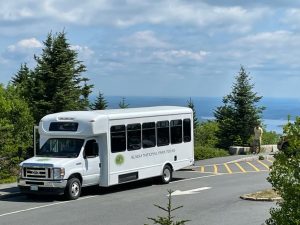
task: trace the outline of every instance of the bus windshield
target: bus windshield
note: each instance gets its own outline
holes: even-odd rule
[[[42,147],[42,148],[38,150],[37,155],[37,156],[46,157],[55,157],[70,158],[74,158],[78,157],[79,154],[84,142],[84,139],[61,138],[51,138],[46,141],[46,142]]]

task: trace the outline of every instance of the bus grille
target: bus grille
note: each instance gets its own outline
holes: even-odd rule
[[[34,179],[51,179],[52,177],[52,170],[51,168],[33,167],[23,167],[23,178]]]

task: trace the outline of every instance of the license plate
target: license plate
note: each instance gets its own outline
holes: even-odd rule
[[[38,191],[38,186],[30,186],[30,190],[33,191]]]

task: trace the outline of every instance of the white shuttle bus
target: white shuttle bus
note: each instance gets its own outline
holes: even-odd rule
[[[20,191],[26,194],[40,194],[44,193],[63,194],[69,199],[77,199],[81,193],[81,187],[96,185],[106,187],[152,177],[161,177],[162,183],[168,183],[172,180],[172,172],[194,164],[193,115],[191,108],[170,106],[160,106],[152,107],[87,111],[74,111],[51,114],[42,118],[39,124],[40,146],[33,157],[24,161],[20,165],[20,176],[18,180],[18,184]]]

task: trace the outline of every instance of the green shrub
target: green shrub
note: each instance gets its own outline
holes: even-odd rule
[[[195,147],[195,153],[194,151],[195,156],[195,160],[199,160],[211,158],[218,157],[228,156],[229,155],[228,151],[225,151],[225,150],[212,147],[198,146]]]
[[[10,177],[18,175],[18,165],[22,159],[18,157],[18,151],[21,150],[25,151],[32,143],[32,136],[33,118],[30,112],[30,110],[27,104],[22,97],[14,87],[10,86],[6,88],[0,84],[0,181],[10,179]]]
[[[283,151],[279,151],[275,156],[275,160],[272,166],[270,174],[267,179],[282,198],[282,201],[278,202],[276,208],[271,208],[270,213],[272,217],[265,222],[269,225],[285,224],[296,225],[300,224],[300,165],[300,118],[299,116],[293,124],[289,122],[284,128],[284,131],[289,141],[289,147]]]
[[[278,140],[279,142],[280,134],[279,136],[276,132],[272,131],[266,131],[264,130],[262,137],[262,144],[266,145],[271,144],[277,144]]]
[[[215,147],[218,142],[218,140],[216,136],[216,132],[218,131],[218,126],[217,122],[208,120],[210,121],[202,122],[196,127],[195,132],[195,144],[201,146]]]

